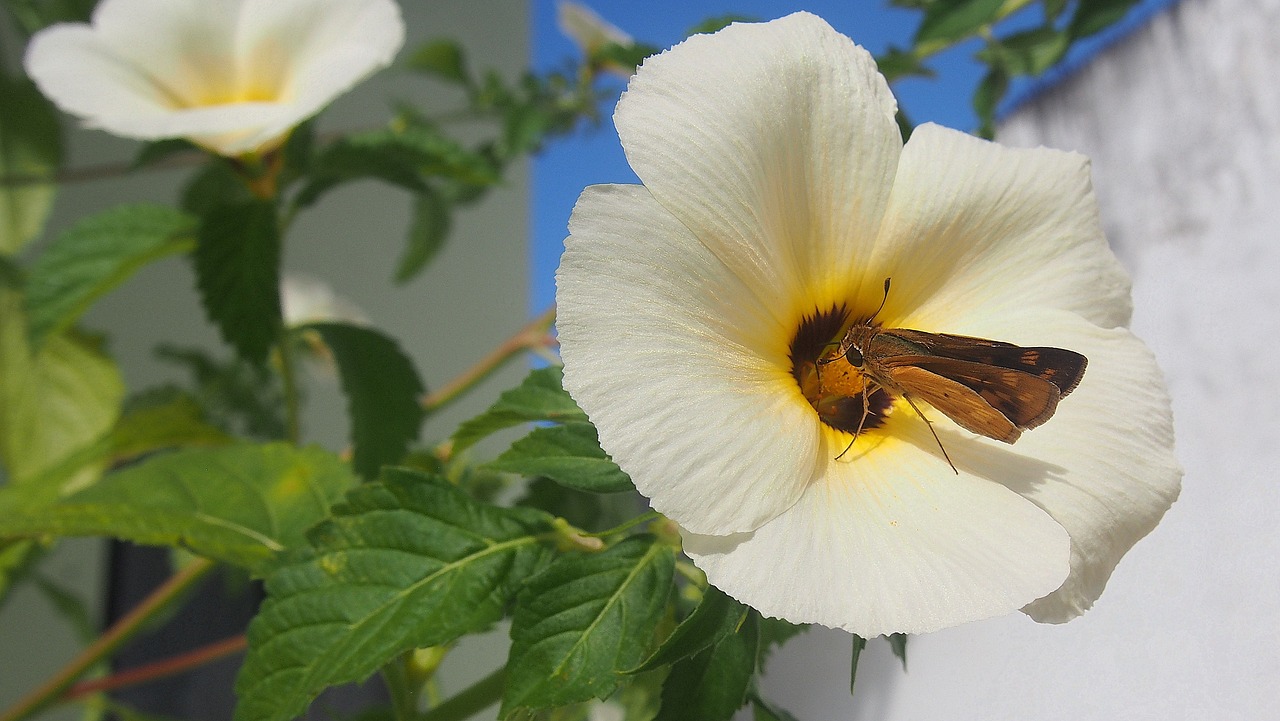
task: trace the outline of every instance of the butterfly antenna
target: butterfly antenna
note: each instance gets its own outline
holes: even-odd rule
[[[883,308],[887,301],[887,297],[890,289],[891,281],[891,277],[887,277],[884,281],[882,301],[874,313],[870,316],[866,322],[870,324]]]
[[[950,458],[939,438],[931,422],[920,410],[909,396],[903,393],[903,397],[919,417],[925,422],[934,438],[944,457],[955,474],[958,475],[958,470]]]

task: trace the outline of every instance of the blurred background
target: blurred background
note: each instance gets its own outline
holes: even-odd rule
[[[1280,384],[1273,369],[1280,346],[1280,213],[1274,201],[1280,180],[1280,0],[1146,0],[1112,30],[1078,50],[1061,73],[1014,89],[1001,111],[997,139],[1010,145],[1075,149],[1091,156],[1105,230],[1134,280],[1134,331],[1152,347],[1166,374],[1173,398],[1179,457],[1186,471],[1182,496],[1159,527],[1123,559],[1096,608],[1066,626],[1041,626],[1018,614],[910,639],[906,674],[883,641],[871,641],[861,659],[856,694],[849,696],[849,634],[817,629],[792,640],[771,662],[764,693],[802,721],[838,719],[1274,719],[1280,690],[1280,485],[1273,477],[1280,466]],[[585,184],[634,181],[605,110],[605,123],[554,143],[479,205],[459,211],[451,241],[428,271],[403,287],[390,284],[409,216],[408,197],[367,182],[349,184],[297,221],[285,269],[325,281],[403,344],[430,386],[447,382],[553,301],[553,276],[571,206]],[[107,333],[131,389],[149,386],[181,373],[152,354],[158,339],[219,350],[218,334],[206,321],[185,259],[155,263],[95,307],[84,324]],[[440,36],[458,38],[476,58],[514,78],[526,66],[551,69],[582,52],[557,28],[555,0],[525,2],[402,1],[410,34],[406,48]],[[597,0],[584,3],[641,42],[667,48],[708,17],[732,15],[769,19],[802,9],[813,11],[874,53],[910,39],[919,15],[875,2],[654,1],[614,4]],[[36,590],[24,586],[0,610],[0,708],[73,656],[81,642]],[[911,118],[971,130],[978,121],[969,101],[982,71],[963,44],[935,58],[936,79],[904,79],[894,89]],[[392,69],[343,96],[323,117],[322,128],[370,127],[387,119],[387,98],[407,97],[445,112],[457,104],[456,89]],[[49,231],[57,232],[84,215],[130,200],[172,202],[185,174],[174,170],[69,185],[60,193]],[[129,606],[129,590],[104,572],[118,554],[101,541],[64,543],[50,575],[100,612],[93,625]],[[338,449],[346,436],[344,404],[335,382],[309,382],[306,437]],[[488,672],[506,653],[501,629],[459,651],[441,673],[445,694]],[[97,132],[70,132],[69,167],[128,161],[137,145]],[[428,422],[426,437],[442,437],[524,375],[517,366],[495,376],[465,403]],[[227,718],[226,693],[204,697],[199,683],[185,681],[153,694],[183,697],[174,713],[197,719]],[[0,26],[7,63],[19,56],[12,28]],[[203,671],[230,681],[237,658]],[[322,699],[312,715],[333,717]],[[74,707],[48,717],[78,718]]]

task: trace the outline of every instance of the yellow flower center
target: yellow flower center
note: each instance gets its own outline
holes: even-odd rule
[[[882,389],[872,386],[869,377],[846,357],[836,355],[833,351],[849,326],[851,315],[846,306],[839,306],[804,317],[790,344],[791,371],[802,393],[812,406],[822,422],[832,428],[853,434],[880,427],[893,403],[893,398]]]

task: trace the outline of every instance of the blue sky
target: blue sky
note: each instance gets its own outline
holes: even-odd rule
[[[732,14],[768,20],[804,9],[824,17],[833,27],[877,55],[891,45],[906,46],[918,25],[920,13],[888,7],[887,0],[810,0],[803,2],[752,0],[648,0],[641,2],[606,2],[602,0],[580,0],[639,41],[666,48],[684,39],[688,29],[709,18]],[[531,267],[530,313],[538,313],[554,301],[554,277],[571,208],[585,186],[600,183],[638,183],[626,162],[607,108],[604,112],[605,121],[597,128],[584,128],[571,137],[557,140],[534,159],[532,170]],[[978,124],[969,99],[982,74],[982,67],[972,59],[977,40],[935,56],[929,63],[937,72],[935,79],[903,79],[894,88],[900,104],[916,124],[929,121],[968,131]],[[577,57],[579,50],[557,29],[555,0],[532,0],[533,66],[541,70],[563,67],[566,59]],[[1177,0],[1145,0],[1136,15],[1140,17]],[[1096,46],[1109,40],[1106,36],[1091,44]],[[1091,48],[1081,48],[1079,55],[1088,54]]]

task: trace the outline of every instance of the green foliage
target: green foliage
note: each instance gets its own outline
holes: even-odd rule
[[[498,620],[523,580],[543,566],[550,551],[538,540],[549,528],[551,517],[529,509],[505,509],[478,503],[440,479],[405,470],[388,469],[380,482],[354,489],[328,520],[309,533],[310,548],[267,578],[268,599],[249,629],[250,651],[237,681],[237,721],[284,720],[298,715],[315,695],[330,685],[363,679],[407,649],[445,644],[465,634],[482,630]]]
[[[398,462],[405,456],[409,442],[417,438],[424,413],[419,400],[425,390],[411,362],[392,339],[372,329],[337,323],[318,323],[306,327],[319,333],[334,355],[344,391],[348,399],[352,441],[354,448],[353,467],[364,478],[374,478],[383,465]]]
[[[438,190],[426,185],[424,190],[417,195],[413,208],[413,220],[409,233],[407,246],[396,271],[395,280],[402,283],[411,279],[423,270],[436,256],[444,245],[452,226],[452,204]]]
[[[39,92],[32,83],[24,78],[11,78],[0,71],[0,177],[10,181],[0,184],[0,256],[15,254],[40,232],[54,199],[55,187],[49,180],[61,162],[62,144],[57,115],[52,105]]]
[[[277,376],[264,367],[251,364],[235,356],[225,361],[216,360],[200,349],[161,345],[155,352],[160,360],[184,368],[191,376],[190,397],[198,404],[203,419],[225,432],[261,440],[282,439],[286,433],[283,412],[284,396]],[[141,404],[165,403],[184,393],[170,386],[150,391],[134,401]]]
[[[1073,39],[1080,39],[1097,33],[1121,20],[1133,6],[1137,4],[1139,0],[1080,0],[1069,26],[1069,33]]]
[[[480,440],[497,431],[529,422],[548,421],[564,423],[571,422],[587,422],[587,417],[562,387],[562,369],[557,366],[533,370],[518,387],[502,393],[497,401],[484,413],[460,425],[453,437],[455,454],[465,450]]]
[[[987,73],[982,80],[973,98],[973,107],[980,120],[980,126],[977,132],[979,136],[989,139],[994,137],[995,125],[995,114],[998,106],[1008,89],[1010,79],[1008,73],[1000,67],[993,67]]]
[[[686,33],[687,36],[706,33],[714,33],[734,23],[739,22],[747,23],[760,22],[760,18],[750,16],[734,14],[725,15],[709,18],[702,21],[690,28]]]
[[[442,39],[426,43],[413,52],[405,62],[408,68],[429,74],[449,82],[468,86],[473,84],[463,48],[454,40]]]
[[[778,707],[760,697],[756,692],[752,691],[749,695],[753,710],[753,721],[798,721],[795,717],[784,709]]]
[[[603,552],[589,557],[563,556],[529,582],[519,596],[511,628],[512,645],[507,666],[507,683],[499,716],[506,719],[520,709],[540,709],[609,696],[619,684],[623,672],[634,667],[642,659],[658,620],[662,617],[672,585],[674,558],[671,549],[645,534],[628,538]]]
[[[27,304],[32,342],[37,345],[45,335],[63,330],[75,323],[94,301],[120,284],[145,264],[165,256],[190,250],[194,245],[192,235],[195,225],[193,218],[174,209],[157,205],[127,205],[117,207],[80,221],[67,231],[59,235],[32,266],[27,284]]]
[[[178,138],[167,139],[144,143],[134,159],[132,165],[133,169],[139,169],[159,163],[177,155],[200,152],[200,148],[186,139]]]
[[[713,586],[708,586],[699,604],[695,609],[645,662],[635,669],[631,673],[647,671],[685,659],[721,641],[729,635],[738,632],[748,616],[748,608]]]
[[[758,614],[750,613],[737,630],[694,655],[675,663],[662,692],[662,705],[656,721],[682,721],[686,719],[698,719],[702,721],[729,721],[736,711],[746,703],[756,669],[760,639]]]
[[[158,456],[107,476],[93,486],[63,494],[57,487],[30,485],[0,489],[0,536],[15,537],[50,535],[103,535],[143,544],[185,547],[201,555],[263,573],[283,549],[302,545],[304,530],[328,514],[328,507],[355,483],[347,467],[331,454],[318,448],[299,449],[283,444],[255,445],[243,444],[223,448],[184,450]]]
[[[281,250],[281,236],[274,203],[262,199],[227,205],[218,205],[201,216],[194,262],[201,298],[210,320],[218,326],[224,339],[235,348],[239,356],[254,364],[264,364],[269,350],[278,337],[282,326],[279,290],[279,269]]]
[[[857,635],[852,635],[851,643],[850,678],[849,683],[850,693],[854,693],[858,665],[861,654],[865,648],[867,643],[865,639]]]
[[[95,441],[116,422],[123,393],[123,385],[115,364],[103,354],[97,341],[81,334],[67,332],[49,336],[37,351],[30,347],[22,299],[17,292],[0,287],[0,460],[4,465],[11,483],[25,483],[64,461],[79,449]]]
[[[25,34],[30,35],[43,28],[58,22],[87,22],[97,0],[4,0],[4,4],[18,23]]]
[[[608,456],[600,446],[595,428],[589,423],[575,422],[560,426],[537,428],[486,466],[493,469],[535,476],[545,476],[571,488],[598,493],[614,493],[634,490],[631,480]]]
[[[908,635],[903,633],[894,633],[887,636],[892,652],[901,662],[904,672],[907,670],[907,651]]]
[[[1057,30],[1050,26],[1046,26],[1016,33],[990,43],[988,47],[978,53],[977,57],[992,66],[997,66],[1014,75],[1039,75],[1055,64],[1062,58],[1069,46],[1071,38],[1067,32]]]
[[[949,43],[972,36],[977,33],[979,29],[995,20],[1005,0],[937,0],[928,5],[924,16],[915,36],[915,44],[927,52],[931,47]]]

